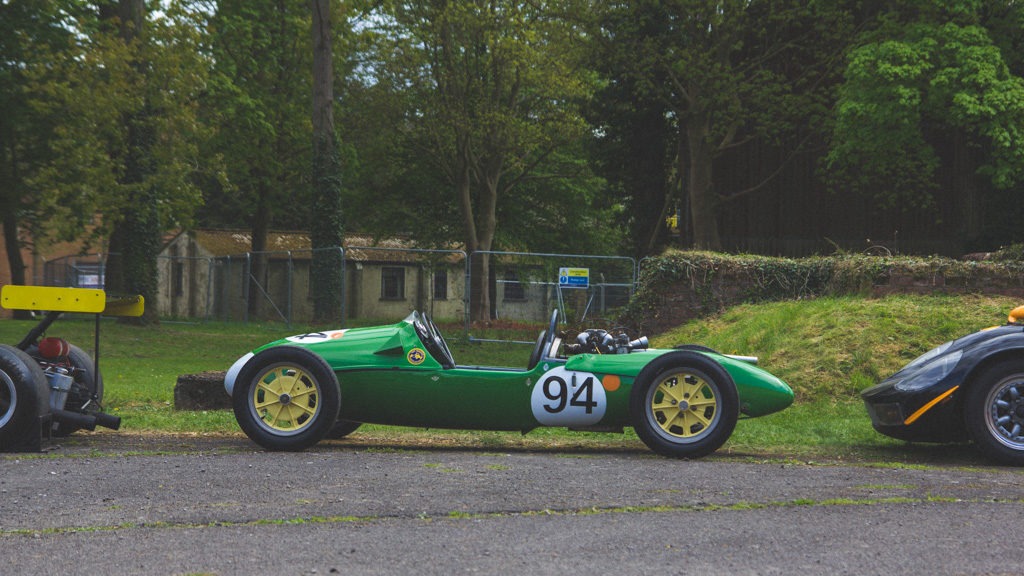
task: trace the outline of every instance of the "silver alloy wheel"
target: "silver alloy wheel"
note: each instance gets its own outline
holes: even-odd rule
[[[1024,374],[1012,374],[991,388],[985,402],[987,413],[985,420],[986,426],[993,439],[1013,450],[1024,451]]]
[[[0,428],[3,428],[14,416],[17,410],[18,401],[16,388],[13,381],[6,372],[0,370],[0,410],[4,410],[0,415]]]

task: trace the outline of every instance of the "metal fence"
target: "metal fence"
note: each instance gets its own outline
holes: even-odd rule
[[[470,319],[477,310],[477,316],[513,322],[546,322],[555,307],[561,312],[561,322],[578,323],[607,315],[610,311],[625,305],[632,295],[636,282],[636,261],[630,257],[567,254],[478,251],[471,255],[467,269],[467,320],[466,331],[472,341],[481,341],[486,339],[473,337]],[[486,278],[489,284],[485,289],[482,281]]]
[[[464,251],[365,246],[323,249],[337,255],[334,268],[340,288],[334,296],[340,312],[336,324],[343,327],[354,321],[393,321],[416,309],[426,311],[439,321],[464,324],[466,335],[470,335],[473,306],[486,307],[490,319],[530,324],[547,321],[553,307],[562,310],[563,320],[576,321],[599,317],[629,301],[636,282],[636,261],[629,257],[487,251],[468,256]],[[308,323],[313,319],[315,294],[311,279],[312,264],[318,250],[248,252],[223,256],[159,256],[158,261],[158,290],[155,305],[161,318],[230,321],[275,321],[287,323]],[[106,261],[96,254],[46,262],[41,284],[67,286],[103,286]],[[572,282],[561,274],[573,270]],[[488,282],[481,280],[486,269]]]
[[[105,259],[99,255],[70,256],[62,257],[44,263],[42,270],[42,278],[37,276],[34,280],[35,285],[89,288],[102,288],[105,280]]]

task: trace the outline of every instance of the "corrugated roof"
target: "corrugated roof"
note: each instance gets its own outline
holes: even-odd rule
[[[192,232],[196,242],[215,256],[223,256],[243,254],[250,251],[252,246],[252,237],[250,231],[238,230],[199,229]],[[303,232],[272,231],[267,234],[267,252],[282,252],[302,250],[309,251],[311,247],[311,241],[308,234]]]
[[[365,234],[350,234],[345,237],[344,243],[346,260],[365,262],[414,262],[426,256],[426,252],[416,252],[416,247],[409,239],[401,237],[379,238]],[[197,229],[192,233],[197,243],[215,257],[243,255],[251,250],[251,232],[243,230],[206,229]],[[296,231],[268,231],[266,251],[271,253],[271,258],[286,256],[289,251],[293,259],[305,260],[311,258],[312,244],[309,233]],[[446,256],[447,261],[458,261],[462,259],[461,254]]]

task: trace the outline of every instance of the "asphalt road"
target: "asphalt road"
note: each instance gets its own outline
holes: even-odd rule
[[[993,467],[878,467],[757,460],[750,457],[718,456],[698,461],[672,461],[643,451],[519,451],[410,448],[326,442],[305,453],[264,453],[243,438],[139,437],[114,432],[52,446],[46,454],[0,456],[0,574],[567,574],[1024,574],[1024,552],[1018,532],[1024,513],[1024,471]]]

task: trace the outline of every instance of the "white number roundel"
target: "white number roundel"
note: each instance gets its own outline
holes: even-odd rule
[[[531,408],[534,416],[540,424],[548,426],[585,426],[597,424],[604,416],[607,406],[605,390],[599,378],[590,373],[569,371],[562,366],[558,366],[542,375],[532,390],[531,399]]]

